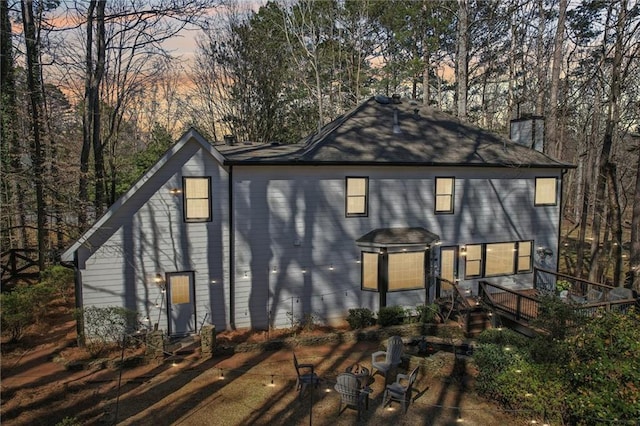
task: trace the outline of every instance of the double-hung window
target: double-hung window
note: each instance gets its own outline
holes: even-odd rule
[[[532,272],[532,241],[519,241],[518,244],[518,256],[517,271],[518,273],[525,272]]]
[[[473,245],[467,245],[463,252],[465,256],[465,278],[482,277],[482,244],[475,244]]]
[[[209,177],[183,177],[184,199],[184,217],[186,222],[204,222],[211,221],[211,181]]]
[[[346,204],[345,208],[347,217],[362,216],[367,216],[368,212],[368,177],[346,177]]]
[[[439,214],[454,213],[454,194],[455,178],[451,177],[439,177],[435,179],[435,213]]]

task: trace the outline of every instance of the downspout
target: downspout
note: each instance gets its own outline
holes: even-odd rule
[[[233,200],[234,200],[233,191],[233,166],[229,165],[228,182],[229,212],[228,214],[229,220],[228,219],[229,227],[229,303],[229,324],[232,330],[236,328],[235,323],[235,238]]]
[[[66,268],[73,269],[74,273],[74,282],[75,306],[76,312],[80,312],[83,306],[82,299],[82,288],[78,264],[78,253],[76,250],[74,253],[74,258],[73,262],[65,262],[61,261],[60,265]],[[76,320],[77,343],[80,348],[84,345],[83,337],[84,333],[82,321]]]
[[[560,257],[559,252],[561,248],[560,245],[562,226],[562,218],[564,207],[563,195],[564,177],[568,170],[564,167],[561,172],[560,186],[559,191],[560,195],[559,206],[559,213],[557,246],[555,252],[556,259],[555,257],[556,273],[559,269],[559,259]]]

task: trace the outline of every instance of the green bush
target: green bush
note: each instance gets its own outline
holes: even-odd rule
[[[572,391],[567,404],[577,423],[594,421],[584,419],[617,420],[616,423],[635,424],[640,417],[640,332],[640,313],[632,309],[626,314],[613,311],[604,312],[592,319],[574,335],[567,339],[567,345],[569,349],[569,359],[564,366],[566,384]]]
[[[506,330],[487,330],[478,337],[479,345],[474,352],[474,361],[479,371],[476,381],[476,389],[485,396],[494,399],[508,409],[529,411],[546,414],[548,420],[555,424],[603,424],[607,423],[634,424],[640,416],[640,368],[640,315],[633,308],[625,314],[613,311],[601,311],[597,317],[587,319],[580,326],[566,327],[566,338],[559,338],[563,333],[556,331],[543,333],[531,340]],[[560,328],[563,322],[548,317],[559,313],[554,307],[542,311],[542,322]]]
[[[115,306],[105,307],[100,307],[90,306],[76,312],[76,317],[83,325],[84,334],[81,337],[85,344],[90,354],[94,357],[98,356],[108,349],[114,347],[121,349],[123,344],[127,344],[126,339],[122,338],[127,334],[133,332],[138,322],[138,316],[137,312],[124,308]]]
[[[418,322],[423,324],[432,323],[436,322],[436,319],[440,312],[439,305],[433,303],[426,305],[417,305],[416,310],[418,314]]]
[[[348,314],[347,321],[351,329],[358,329],[365,328],[374,324],[375,324],[375,319],[373,313],[370,309],[366,308],[355,308],[353,309],[349,309]]]
[[[378,324],[383,327],[403,324],[406,316],[406,312],[404,308],[400,306],[390,306],[381,308],[378,313]]]
[[[65,303],[68,301],[69,297],[73,294],[74,286],[74,275],[72,270],[59,265],[50,267],[41,272],[40,276],[41,282],[51,288],[54,294],[62,298]]]
[[[477,343],[481,345],[484,344],[493,344],[501,346],[510,346],[522,348],[529,346],[529,339],[521,334],[506,328],[492,328],[483,331],[477,338]]]
[[[81,426],[82,424],[77,418],[73,417],[66,417],[61,421],[57,423],[56,422],[56,426]]]
[[[2,294],[0,300],[0,312],[1,326],[3,331],[8,333],[12,342],[18,341],[23,337],[27,327],[31,325],[43,323],[47,308],[47,304],[50,298],[51,291],[49,287],[41,283],[33,285],[19,285],[13,291]]]

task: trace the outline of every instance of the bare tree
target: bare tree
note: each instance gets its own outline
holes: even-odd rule
[[[41,271],[45,266],[47,241],[46,216],[46,209],[43,180],[44,176],[44,148],[42,142],[42,132],[43,126],[41,120],[43,116],[43,109],[41,93],[41,76],[38,33],[34,16],[33,0],[23,0],[21,4],[26,50],[26,58],[27,86],[29,93],[31,152],[31,156],[34,187],[35,186],[37,225],[38,265]]]

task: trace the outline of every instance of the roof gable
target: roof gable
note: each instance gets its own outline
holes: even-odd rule
[[[196,144],[196,146],[209,154],[221,165],[224,163],[224,157],[196,130],[192,128],[185,132],[182,136],[153,166],[142,175],[130,189],[117,200],[109,208],[95,223],[95,224],[81,235],[72,246],[62,253],[61,260],[68,262],[73,261],[74,257],[74,253],[87,244],[90,239],[111,219],[116,215],[119,210],[133,199],[142,186],[148,183],[172,158],[176,156],[190,144]]]

